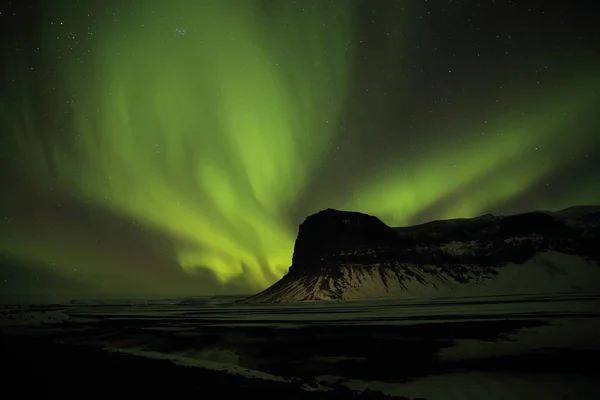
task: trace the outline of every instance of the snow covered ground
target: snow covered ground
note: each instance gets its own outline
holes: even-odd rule
[[[439,400],[456,399],[588,399],[590,393],[600,394],[599,380],[569,371],[569,366],[560,366],[561,371],[540,371],[504,368],[489,368],[496,358],[524,355],[552,348],[600,352],[600,316],[600,298],[586,295],[564,295],[458,297],[310,303],[246,304],[221,302],[201,303],[189,302],[112,306],[74,304],[54,310],[2,310],[1,329],[7,333],[40,335],[47,331],[66,343],[92,345],[148,358],[167,359],[177,364],[275,382],[293,382],[295,377],[304,382],[322,382],[315,387],[304,385],[305,390],[329,390],[334,381],[355,390],[380,390],[388,394]],[[442,364],[452,365],[471,360],[476,367],[445,370],[442,374],[424,373],[403,380],[401,371],[394,379],[394,365],[410,366],[418,364],[419,350],[410,354],[389,346],[398,345],[409,351],[414,345],[425,352],[439,340],[450,343],[438,348],[436,358]],[[359,375],[365,361],[372,357],[381,357],[381,345],[388,360],[378,361],[388,377]],[[354,375],[344,375],[338,366],[357,365],[349,369]],[[333,352],[332,347],[340,343],[349,344]],[[514,328],[504,326],[506,321],[513,321]],[[543,321],[538,326],[527,321]],[[292,358],[285,358],[289,352],[294,353]],[[490,328],[492,321],[498,326]]]
[[[175,354],[166,354],[157,352],[131,348],[132,349],[108,349],[111,351],[120,352],[149,358],[169,360],[178,365],[203,368],[233,374],[240,375],[249,378],[255,378],[273,381],[285,382],[287,380],[281,377],[259,371],[246,368],[237,365],[233,362],[217,361],[206,359],[193,358]],[[231,352],[223,351],[224,354],[216,355],[222,357],[231,357]]]
[[[600,394],[600,382],[598,374],[573,373],[524,372],[515,364],[515,371],[462,371],[437,375],[424,376],[408,382],[391,382],[370,380],[348,379],[338,376],[320,376],[316,379],[323,384],[338,382],[354,390],[378,390],[390,395],[414,397],[423,397],[429,400],[499,400],[512,399],[519,400],[540,399],[553,400],[576,399],[597,399]],[[524,329],[499,341],[463,340],[457,341],[456,345],[442,350],[439,355],[440,362],[489,359],[533,353],[551,348],[590,350],[600,350],[600,343],[597,339],[600,331],[600,319],[570,318],[547,326]]]
[[[381,391],[389,395],[425,398],[429,400],[524,400],[539,399],[550,400],[583,399],[594,400],[600,392],[600,384],[596,377],[588,377],[576,374],[519,374],[471,372],[428,376],[415,381],[401,384],[394,383],[352,380],[343,383],[346,387],[356,390],[368,389]]]
[[[389,395],[425,398],[429,400],[475,400],[484,399],[491,400],[544,398],[551,400],[574,399],[591,399],[590,394],[596,393],[600,394],[600,382],[597,377],[571,373],[560,373],[493,371],[483,372],[472,371],[423,376],[408,382],[398,382],[350,379],[340,376],[315,376],[315,381],[319,384],[317,388],[305,385],[305,390],[330,390],[328,386],[337,382],[353,390],[363,391],[367,389],[381,391]],[[551,325],[521,330],[503,339],[495,341],[469,340],[458,340],[454,346],[442,349],[438,357],[443,362],[484,359],[523,354],[542,349],[554,347],[590,350],[600,350],[600,343],[597,339],[600,328],[600,321],[596,319],[582,318],[567,318]],[[190,353],[191,357],[130,349],[120,350],[145,357],[170,359],[177,364],[211,369],[247,377],[279,381],[290,381],[284,378],[263,372],[242,367],[236,364],[239,360],[238,355],[228,350],[223,350],[209,354]],[[467,310],[467,306],[453,312]],[[389,360],[391,365],[398,360]]]
[[[39,311],[16,309],[5,309],[0,311],[0,327],[7,326],[27,326],[48,325],[64,323],[70,319],[68,315],[61,311],[54,310],[44,311]]]
[[[407,264],[401,264],[381,270],[378,264],[368,265],[339,265],[340,276],[334,280],[331,276],[302,276],[291,279],[283,278],[276,292],[270,293],[264,292],[249,300],[256,302],[270,301],[281,302],[345,300],[438,297],[539,294],[582,293],[597,293],[600,289],[600,266],[580,256],[551,251],[538,253],[524,264],[510,264],[486,270],[478,265],[463,265],[468,283],[459,283],[446,273],[445,267],[430,265],[419,266]],[[472,242],[453,242],[442,248],[450,254],[468,253],[473,246]]]

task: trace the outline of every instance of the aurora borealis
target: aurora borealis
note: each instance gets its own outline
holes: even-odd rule
[[[2,11],[3,52],[10,55],[4,66],[1,105],[3,189],[0,231],[5,293],[73,294],[195,294],[257,291],[280,279],[289,266],[298,224],[309,214],[330,207],[372,213],[390,225],[404,225],[442,218],[471,217],[487,213],[510,213],[600,203],[599,124],[597,109],[600,80],[599,35],[584,3],[482,2],[476,6],[454,1],[262,1],[254,0],[158,1],[63,1],[27,2]]]

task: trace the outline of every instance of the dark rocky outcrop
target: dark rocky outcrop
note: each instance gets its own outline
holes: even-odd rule
[[[495,294],[507,294],[524,290],[533,293],[537,290],[544,292],[560,290],[590,290],[597,279],[600,289],[600,276],[594,273],[600,260],[600,207],[575,207],[558,212],[533,212],[509,216],[485,215],[477,218],[436,221],[411,227],[391,228],[374,216],[361,213],[327,209],[310,216],[300,225],[289,272],[278,282],[263,292],[251,297],[246,301],[293,301],[358,299],[384,297],[460,294],[468,295],[475,286],[499,287],[489,291]]]
[[[336,263],[351,259],[359,263],[370,263],[390,257],[390,250],[401,246],[400,238],[391,228],[374,216],[356,212],[347,212],[330,209],[326,209],[310,216],[300,225],[298,234],[295,244],[290,274],[305,274],[335,267]]]

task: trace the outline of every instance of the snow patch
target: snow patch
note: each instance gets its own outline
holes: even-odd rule
[[[21,310],[9,309],[0,311],[0,326],[28,326],[56,324],[64,323],[70,319],[68,315],[60,311],[43,311]]]
[[[529,236],[519,237],[508,238],[504,240],[505,243],[512,244],[520,244],[524,242],[537,242],[543,240],[543,237],[539,235],[533,235]]]
[[[367,389],[381,391],[388,395],[426,398],[430,400],[478,400],[535,399],[539,398],[551,400],[596,398],[592,395],[600,393],[600,383],[595,377],[572,374],[526,374],[474,373],[460,373],[428,376],[411,382],[403,383],[353,380],[341,381],[344,385],[353,390],[363,391]]]
[[[249,378],[254,378],[282,382],[289,382],[281,377],[273,375],[263,372],[246,368],[230,363],[207,360],[201,360],[180,355],[168,354],[152,351],[146,351],[134,348],[124,349],[118,349],[110,348],[109,351],[129,354],[148,358],[168,360],[177,365],[183,366],[203,368],[242,376]]]
[[[463,242],[459,241],[455,241],[442,245],[439,249],[448,254],[455,255],[468,255],[473,254],[475,250],[479,248],[478,242],[474,241]]]

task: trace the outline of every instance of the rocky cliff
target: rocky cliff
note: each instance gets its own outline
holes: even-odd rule
[[[535,212],[510,216],[485,215],[477,218],[436,221],[411,227],[391,228],[377,218],[366,214],[327,209],[310,216],[300,225],[290,270],[281,280],[262,292],[247,299],[248,302],[282,302],[410,297],[572,293],[596,292],[600,290],[600,207],[576,207],[557,212]]]

